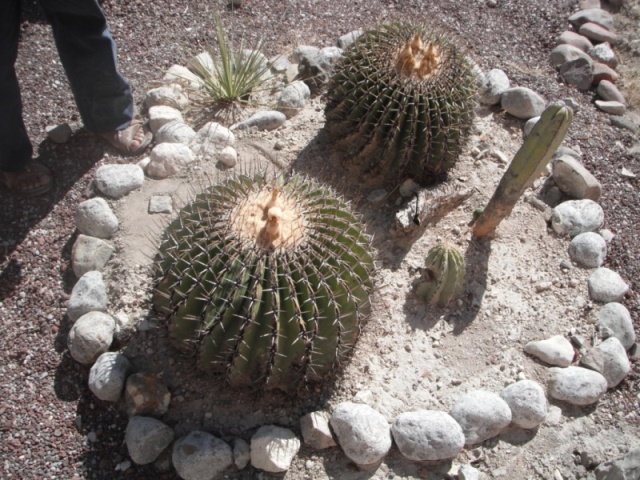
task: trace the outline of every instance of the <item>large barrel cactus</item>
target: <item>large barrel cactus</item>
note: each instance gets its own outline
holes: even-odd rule
[[[317,381],[327,374],[353,347],[359,334],[361,324],[370,311],[369,297],[372,290],[374,264],[369,240],[361,223],[345,202],[324,186],[301,176],[268,180],[261,176],[239,176],[207,189],[186,206],[169,226],[159,251],[157,283],[153,298],[155,309],[167,317],[170,340],[182,351],[195,354],[200,369],[223,374],[231,384],[287,390],[301,381]]]
[[[476,86],[473,70],[463,51],[442,34],[433,32],[426,26],[407,23],[393,23],[366,32],[346,51],[328,85],[325,131],[336,147],[346,166],[367,183],[394,187],[407,178],[412,178],[424,186],[444,179],[446,173],[455,163],[471,125],[474,111]]]

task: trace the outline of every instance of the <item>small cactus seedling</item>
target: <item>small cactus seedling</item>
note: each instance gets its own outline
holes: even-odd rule
[[[159,253],[157,286],[153,298],[154,308],[167,317],[170,339],[176,347],[197,357],[197,365],[203,370],[222,373],[231,384],[288,390],[302,380],[317,381],[327,374],[353,347],[358,337],[361,324],[370,311],[369,296],[373,288],[372,277],[374,266],[369,239],[363,232],[363,226],[344,201],[327,188],[311,180],[298,176],[268,180],[261,176],[240,176],[209,188],[184,207],[179,216],[168,228]]]
[[[385,184],[392,189],[408,177],[425,186],[443,179],[447,171],[454,165],[471,126],[475,104],[476,82],[471,64],[460,49],[444,35],[432,32],[427,26],[407,23],[393,23],[365,32],[346,52],[337,65],[328,87],[325,131],[341,155],[346,166],[371,184]]]
[[[448,245],[438,245],[430,250],[425,262],[425,270],[424,279],[417,285],[417,294],[426,300],[430,305],[442,307],[460,296],[464,284],[465,264],[464,257],[456,247]]]

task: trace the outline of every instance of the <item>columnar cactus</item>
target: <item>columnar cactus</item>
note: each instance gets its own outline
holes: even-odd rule
[[[358,337],[361,324],[370,311],[369,297],[372,290],[374,265],[369,239],[363,232],[363,226],[345,202],[328,189],[309,179],[298,176],[268,180],[260,176],[252,177],[240,176],[209,188],[195,197],[169,226],[159,252],[157,284],[153,299],[155,309],[167,317],[170,340],[179,350],[194,354],[201,370],[223,373],[231,384],[288,390],[299,381],[319,381],[352,349]]]
[[[417,285],[417,294],[422,297],[432,306],[436,305],[442,307],[459,296],[462,291],[464,282],[465,266],[465,261],[463,256],[459,250],[454,246],[441,244],[431,249],[425,261],[425,273],[423,281]]]
[[[325,131],[338,150],[346,166],[360,177],[365,174],[369,184],[385,184],[390,187],[396,186],[407,178],[412,178],[424,186],[443,179],[446,173],[455,163],[471,126],[475,104],[476,85],[472,66],[459,47],[442,34],[433,32],[426,26],[407,23],[395,23],[365,32],[347,51],[337,66],[328,86]]]

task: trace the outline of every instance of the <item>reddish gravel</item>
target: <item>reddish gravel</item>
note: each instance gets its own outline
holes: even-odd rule
[[[133,466],[124,473],[114,471],[115,465],[129,458],[123,443],[126,415],[117,407],[96,400],[87,389],[88,369],[72,361],[64,348],[67,325],[65,306],[74,281],[69,259],[74,238],[74,214],[96,167],[104,163],[136,161],[122,157],[82,130],[66,145],[54,145],[45,139],[45,126],[67,122],[76,125],[79,119],[49,31],[36,5],[30,0],[25,5],[22,39],[17,67],[23,93],[25,122],[41,159],[54,170],[56,185],[52,194],[28,201],[0,190],[3,208],[0,212],[0,316],[3,327],[0,368],[0,478],[51,479],[175,478],[173,473],[160,473],[152,466]],[[474,59],[484,68],[503,68],[514,84],[535,89],[547,99],[575,98],[581,106],[568,139],[582,149],[585,164],[603,184],[606,227],[617,234],[606,265],[618,271],[633,287],[625,303],[634,317],[638,334],[640,306],[636,295],[640,287],[639,207],[638,180],[623,179],[618,173],[623,166],[640,175],[640,157],[626,153],[636,139],[630,134],[610,126],[607,116],[592,108],[593,94],[574,91],[561,84],[546,60],[577,2],[572,0],[498,0],[498,7],[490,8],[484,2],[464,0],[354,0],[341,2],[326,0],[246,0],[244,8],[231,13],[224,1],[156,0],[106,0],[104,6],[119,46],[121,70],[131,81],[138,98],[159,79],[170,65],[184,62],[212,36],[214,12],[220,10],[233,35],[266,39],[266,55],[289,51],[297,44],[332,46],[338,36],[381,19],[396,17],[424,18],[459,36]],[[631,409],[639,383],[636,363],[634,372],[615,393]],[[251,470],[236,478],[254,478]]]

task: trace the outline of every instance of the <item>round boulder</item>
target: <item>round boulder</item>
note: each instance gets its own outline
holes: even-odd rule
[[[544,390],[542,386],[536,382],[531,380],[523,380],[510,385],[503,390],[500,396],[508,405],[511,410],[512,416],[512,422],[519,427],[527,429],[533,429],[540,425],[544,420],[548,413],[548,405]]]
[[[399,414],[396,418],[391,429],[393,437],[402,455],[413,461],[435,461],[453,458],[461,451],[464,446],[465,438],[461,427],[449,414],[439,411],[422,410]]]
[[[480,443],[499,434],[501,430],[510,424],[512,419],[511,411],[507,403],[495,393],[479,390],[475,390],[468,393],[459,398],[451,410],[450,414],[461,426],[465,436],[465,445],[471,445]]]
[[[184,480],[212,480],[233,464],[232,448],[223,441],[206,432],[198,431],[193,431],[175,442],[172,453],[172,462],[179,476]]]

